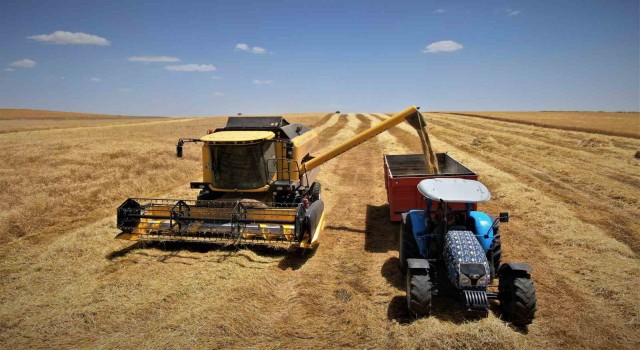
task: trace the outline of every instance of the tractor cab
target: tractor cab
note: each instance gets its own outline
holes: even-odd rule
[[[498,231],[499,223],[508,221],[508,213],[503,213],[496,219],[477,209],[477,204],[486,202],[490,200],[491,194],[485,185],[477,181],[457,178],[435,178],[421,181],[418,185],[418,190],[424,197],[426,201],[426,209],[421,213],[413,213],[423,217],[424,234],[427,236],[422,240],[425,244],[419,244],[421,253],[429,257],[434,255],[438,251],[442,251],[445,235],[450,231],[471,231],[485,251],[489,250],[492,242]]]

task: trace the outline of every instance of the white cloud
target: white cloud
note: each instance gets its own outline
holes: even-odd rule
[[[109,46],[110,42],[105,38],[94,35],[79,32],[75,33],[64,31],[55,31],[54,33],[30,36],[26,38],[41,42],[46,42],[61,45],[90,45]]]
[[[219,76],[212,76],[211,79],[216,80],[220,80],[223,78]]]
[[[124,93],[128,93],[134,91],[130,88],[119,88],[118,91]]]
[[[96,77],[93,77],[89,79],[91,82],[99,82],[103,81],[101,79]]]
[[[164,56],[132,56],[127,58],[127,60],[133,62],[151,63],[160,62],[178,62],[181,60],[180,59],[176,57]]]
[[[216,92],[212,95],[215,97],[223,97],[224,95],[224,93],[220,92]]]
[[[438,9],[434,11],[433,14],[441,14],[447,12],[443,9]]]
[[[13,68],[5,68],[4,71],[15,71],[15,69]]]
[[[520,10],[515,10],[507,9],[506,12],[507,12],[507,16],[511,17],[513,16],[517,16],[521,14],[523,12]]]
[[[265,49],[261,47],[253,47],[251,50],[252,53],[258,54],[262,54],[266,53],[266,49]]]
[[[253,83],[259,85],[268,85],[273,83],[273,81],[271,80],[261,80],[255,79],[257,80],[253,80]]]
[[[192,72],[197,71],[199,72],[214,71],[218,69],[213,65],[209,64],[210,65],[198,64],[187,64],[183,65],[175,65],[165,66],[165,69],[169,71],[179,71]]]
[[[260,47],[256,46],[251,48],[250,46],[245,43],[240,43],[236,44],[235,49],[237,51],[241,51],[248,52],[256,54],[264,54],[268,52],[265,48]]]
[[[23,59],[21,60],[15,61],[10,63],[10,67],[28,68],[32,68],[36,66],[37,62],[29,59]]]
[[[464,46],[454,41],[448,40],[443,40],[445,41],[440,41],[432,43],[425,47],[426,48],[422,51],[426,53],[451,52],[461,50]]]

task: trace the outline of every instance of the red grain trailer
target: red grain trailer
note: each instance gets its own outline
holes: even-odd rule
[[[474,180],[478,180],[478,175],[474,172],[450,156],[446,153],[436,153],[440,174],[430,174],[426,171],[424,155],[420,154],[384,155],[385,185],[387,192],[391,221],[398,222],[402,220],[401,214],[413,209],[426,209],[426,202],[422,195],[418,192],[417,187],[418,183],[424,179],[437,178],[458,178]],[[432,210],[438,208],[438,203],[433,203]],[[473,211],[477,209],[474,203]],[[463,207],[455,209],[465,209]]]

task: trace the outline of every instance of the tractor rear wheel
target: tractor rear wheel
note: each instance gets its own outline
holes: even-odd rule
[[[413,234],[412,230],[411,219],[407,217],[407,223],[405,224],[404,222],[400,225],[399,236],[398,240],[399,244],[398,251],[399,249],[399,264],[400,270],[404,273],[406,273],[407,267],[407,259],[420,258],[420,254],[418,246]]]
[[[532,281],[529,277],[517,276],[507,276],[500,277],[498,296],[504,318],[516,326],[525,326],[531,324],[535,316],[537,305],[536,290]]]
[[[431,291],[432,287],[429,275],[427,271],[415,271],[409,270],[406,274],[406,292],[407,308],[410,314],[415,317],[426,317],[430,315],[431,309],[431,303],[432,295]]]

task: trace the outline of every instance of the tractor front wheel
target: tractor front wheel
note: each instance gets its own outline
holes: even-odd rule
[[[498,297],[500,302],[502,313],[505,319],[516,326],[525,326],[531,324],[535,316],[537,305],[536,290],[532,280],[526,276],[507,276],[500,277],[498,289],[499,287]]]
[[[427,271],[416,271],[408,270],[406,274],[406,294],[407,308],[410,314],[415,317],[426,317],[430,315],[431,309],[431,303],[432,295],[431,291],[432,287],[429,275]]]
[[[404,222],[400,225],[399,236],[398,240],[399,244],[398,248],[399,252],[399,265],[401,272],[406,273],[407,267],[407,259],[420,258],[420,255],[418,246],[412,231],[411,219],[407,217],[407,223],[405,224]]]

